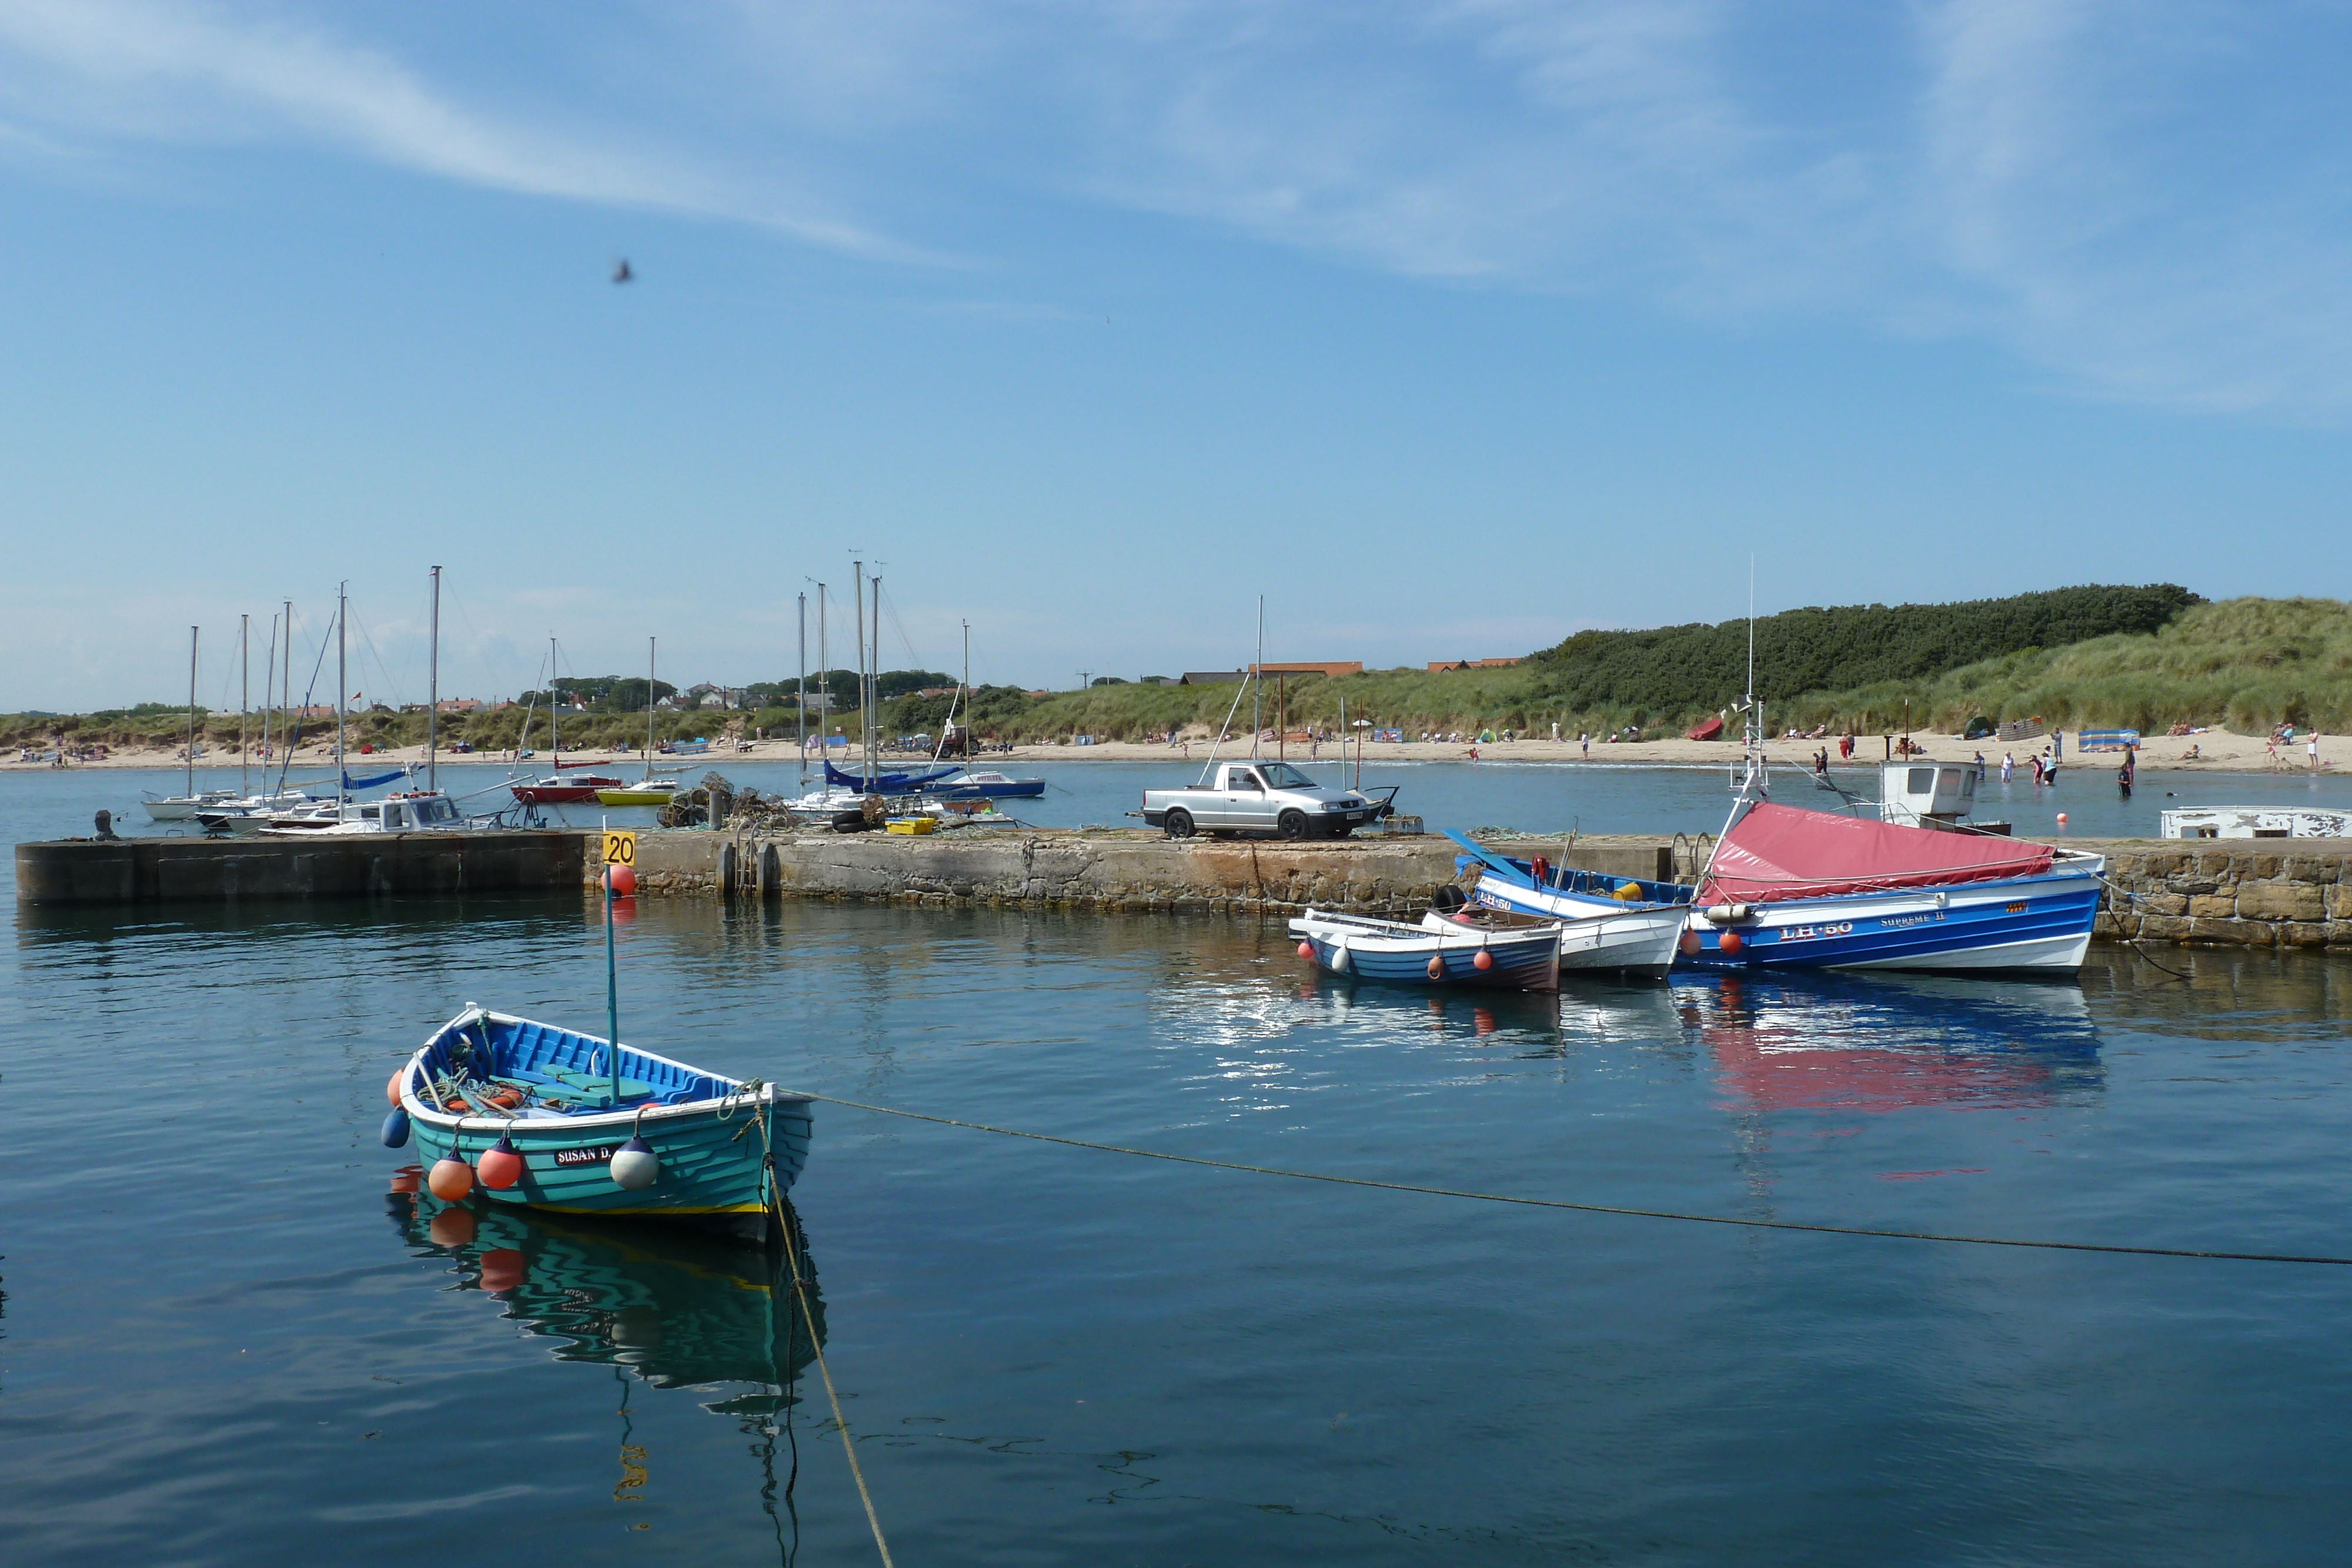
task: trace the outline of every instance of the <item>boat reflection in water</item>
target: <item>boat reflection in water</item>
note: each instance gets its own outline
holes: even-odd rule
[[[792,1249],[646,1223],[569,1216],[505,1205],[444,1205],[425,1195],[393,1195],[387,1203],[404,1240],[419,1260],[455,1264],[460,1290],[479,1290],[503,1304],[502,1317],[549,1341],[554,1360],[608,1364],[621,1384],[621,1482],[614,1498],[625,1502],[646,1479],[646,1452],[631,1441],[629,1397],[632,1377],[659,1389],[688,1388],[722,1396],[704,1400],[704,1408],[736,1421],[763,1466],[762,1507],[775,1521],[786,1561],[797,1551],[798,1522],[792,1494],[797,1467],[793,1409],[801,1400],[796,1382],[815,1359],[810,1325],[793,1294],[791,1258],[796,1258],[817,1345],[825,1333],[822,1298],[797,1216],[787,1207]],[[779,1493],[776,1449],[780,1437],[787,1447],[787,1479]]]
[[[1959,977],[1844,975],[1817,972],[1770,978],[1734,976],[1678,978],[1670,990],[1685,1030],[1713,1056],[1721,1089],[1743,1109],[1882,1112],[1929,1106],[2016,1107],[2053,1105],[2096,1093],[2105,1088],[2098,1038],[2082,989],[2073,983],[1989,982]]]

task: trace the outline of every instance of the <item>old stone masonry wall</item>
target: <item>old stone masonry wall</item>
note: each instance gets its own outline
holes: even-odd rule
[[[2096,935],[2112,938],[2253,946],[2335,947],[2352,949],[2352,879],[2344,874],[2352,844],[2323,840],[2260,840],[2256,841],[2112,841],[2077,844],[2106,853],[2108,881],[2127,898],[2111,890],[2094,927]]]
[[[922,839],[814,832],[764,838],[686,830],[640,834],[637,865],[641,889],[650,894],[828,898],[950,904],[1028,904],[1102,911],[1278,915],[1313,906],[1391,915],[1416,916],[1438,886],[1454,878],[1456,846],[1440,838],[1375,839],[1358,843],[1173,841],[1140,830]],[[2352,949],[2352,842],[2320,841],[2071,841],[2069,846],[2106,855],[2109,887],[2094,931],[2106,940]],[[1689,875],[1667,841],[1623,836],[1582,838],[1571,845],[1512,845],[1512,853],[1547,850],[1559,862],[1628,876]],[[601,866],[592,837],[584,874],[595,881]]]

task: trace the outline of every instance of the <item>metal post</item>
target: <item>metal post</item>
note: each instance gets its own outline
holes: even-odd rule
[[[431,648],[429,659],[428,711],[428,790],[437,789],[437,673],[439,592],[442,569],[436,565],[431,568],[432,597],[430,625]]]
[[[348,696],[347,668],[347,582],[339,583],[337,623],[338,640],[338,674],[336,757],[338,771],[338,821],[343,817],[342,808],[348,802],[347,770],[345,760],[345,714]]]
[[[1262,733],[1262,703],[1264,637],[1264,597],[1262,593],[1258,598],[1258,612],[1257,660],[1253,668],[1253,726],[1252,758],[1255,762],[1259,757],[1260,737]]]
[[[240,613],[240,661],[241,664],[239,746],[240,762],[240,799],[249,796],[249,751],[247,742],[247,715],[249,708],[249,614]]]
[[[798,745],[798,788],[803,795],[806,790],[805,745],[806,734],[806,593],[798,593],[798,660],[799,667],[797,683]]]
[[[607,949],[608,1009],[608,1059],[611,1084],[611,1104],[617,1108],[620,1099],[621,1074],[619,1066],[617,1028],[617,989],[613,904],[615,896],[612,885],[612,872],[608,864],[604,875],[604,910]]]
[[[191,626],[191,665],[185,765],[185,795],[192,800],[194,795],[193,785],[193,764],[196,740],[197,658],[199,628]]]

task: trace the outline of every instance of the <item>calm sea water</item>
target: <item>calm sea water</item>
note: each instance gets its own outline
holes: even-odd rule
[[[1398,810],[1421,815],[1431,829],[1500,826],[1529,832],[1719,832],[1729,803],[1727,776],[1717,769],[1565,763],[1381,763],[1375,756],[1362,770],[1366,787],[1399,785]],[[1979,795],[1979,819],[2011,821],[2021,835],[2155,837],[2163,808],[2244,804],[2352,809],[2352,776],[2283,774],[2145,775],[2131,799],[2119,794],[2110,768],[2069,766],[2053,787],[1990,778]],[[115,811],[119,831],[160,832],[138,807],[142,791],[176,795],[184,785],[177,770],[85,769],[17,774],[0,781],[0,827],[9,841],[87,832],[100,806]],[[1143,789],[1188,782],[1199,776],[1202,763],[1173,758],[1163,763],[1048,761],[1009,765],[1005,771],[1047,779],[1046,795],[1003,803],[1021,821],[1049,827],[1134,826]],[[443,769],[441,784],[475,812],[509,803],[506,768],[470,764]],[[789,764],[725,759],[714,763],[732,782],[789,796],[797,791],[797,771]],[[1843,802],[1800,769],[1775,772],[1774,800],[1813,809],[1842,810]],[[654,810],[573,807],[549,810],[549,820],[578,825],[651,825]],[[1848,791],[1875,800],[1878,773],[1874,769],[1840,769],[1835,778]],[[1318,777],[1339,782],[1339,763],[1301,763]]]
[[[1999,1250],[1581,1216],[1187,1168],[823,1106],[798,1194],[832,1368],[900,1563],[2010,1563],[2333,1560],[2352,1520],[2339,1419],[2352,1388],[2352,1270]],[[465,1001],[600,1026],[603,942],[594,905],[571,897],[95,914],[19,910],[0,998],[0,1561],[20,1563],[566,1561],[874,1561],[802,1327],[780,1308],[765,1258],[688,1239],[385,1200],[383,1080],[401,1054]],[[2188,981],[2103,949],[2076,986],[1854,977],[1572,988],[1559,997],[1426,998],[1304,974],[1276,925],[816,905],[762,909],[647,900],[620,925],[625,1032],[695,1062],[870,1103],[1231,1161],[1535,1197],[1903,1229],[2350,1254],[2352,966],[2310,956],[2168,955]],[[1712,775],[1397,768],[1460,821],[1644,828],[1716,802]],[[93,770],[5,779],[6,840],[80,830],[92,805],[136,800],[136,779]],[[1068,768],[1070,821],[1098,821],[1153,768]],[[2225,800],[2344,785],[2189,779]]]
[[[1549,1212],[1170,1166],[823,1106],[798,1206],[823,1297],[824,1345],[900,1563],[2304,1563],[2338,1557],[2352,1515],[2340,1435],[2352,1382],[2352,1270],[1976,1249]],[[382,1083],[399,1056],[467,999],[577,1024],[602,1019],[602,944],[594,905],[558,897],[76,915],[19,911],[0,990],[0,1552],[11,1568],[98,1563],[481,1564],[874,1561],[806,1342],[775,1310],[757,1256],[637,1231],[388,1205]],[[2352,967],[2309,958],[2184,954],[2188,983],[2103,951],[2077,984],[1715,980],[1478,1000],[1352,987],[1303,972],[1277,929],[1211,922],[650,901],[620,928],[624,1030],[690,1061],[856,1100],[1217,1158],[1500,1193],[1832,1223],[2193,1247],[2352,1254],[2352,1094],[2343,1041]]]

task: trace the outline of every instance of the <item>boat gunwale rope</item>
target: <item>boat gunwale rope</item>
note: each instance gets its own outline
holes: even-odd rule
[[[1706,1214],[1499,1194],[1259,1166],[1127,1146],[998,1126],[795,1090],[794,1097],[888,1115],[1050,1144],[1224,1170],[1399,1192],[1596,1214],[1763,1229],[2032,1249],[2205,1260],[2352,1267],[2352,1256],[2305,1255],[1965,1235]]]

